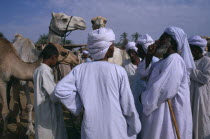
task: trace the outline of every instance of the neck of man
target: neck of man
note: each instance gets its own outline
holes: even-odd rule
[[[137,57],[133,58],[131,58],[131,63],[134,65],[138,65],[140,61],[141,60]]]
[[[172,54],[177,53],[177,52],[170,48],[169,48],[166,54],[163,55],[163,59],[165,59]]]
[[[43,59],[43,62],[41,62],[47,65],[52,68],[52,67],[49,60],[45,59]]]
[[[203,57],[202,53],[201,55],[198,55],[198,56],[194,58],[194,60],[198,60],[202,58]]]

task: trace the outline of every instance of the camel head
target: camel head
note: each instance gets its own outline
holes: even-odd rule
[[[59,54],[58,58],[58,62],[60,62],[62,64],[71,64],[75,65],[79,64],[79,59],[76,57],[78,56],[76,56],[70,51],[64,48],[62,48],[64,47],[58,44],[53,44],[58,50]]]
[[[75,16],[69,16],[63,13],[56,13],[52,12],[52,17],[50,25],[50,28],[59,34],[63,35],[66,32],[64,31],[70,32],[68,31],[79,30],[85,30],[86,28],[86,24],[83,18]],[[69,26],[68,24],[69,22]],[[68,28],[66,27],[68,26]],[[67,31],[66,29],[67,28]]]
[[[107,22],[106,18],[105,18],[101,16],[98,16],[94,18],[91,20],[93,30],[98,29],[102,27],[105,27]]]

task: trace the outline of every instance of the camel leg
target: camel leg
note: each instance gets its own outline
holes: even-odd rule
[[[30,94],[30,90],[28,84],[28,80],[24,86],[24,90],[26,97],[27,101],[27,105],[28,117],[28,123],[26,135],[35,135],[34,126],[33,128],[33,123],[32,114],[33,106],[31,102]]]
[[[6,120],[8,120],[7,117],[9,113],[9,111],[7,103],[7,99],[6,90],[7,84],[5,82],[1,81],[0,82],[0,96],[2,104],[2,112],[1,112],[3,120],[3,136],[7,135],[6,134],[7,126],[8,121]]]
[[[20,95],[20,90],[18,89],[19,87],[20,86],[18,81],[15,81],[13,85],[12,91],[13,93],[13,98],[14,104],[13,113],[16,115],[14,115],[16,118],[16,122],[19,123],[20,121],[20,115],[21,111],[20,108],[21,110],[20,99],[19,93]]]

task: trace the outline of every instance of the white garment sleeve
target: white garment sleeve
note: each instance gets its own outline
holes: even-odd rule
[[[122,112],[126,120],[128,126],[127,131],[129,136],[131,136],[135,135],[139,133],[141,129],[141,124],[138,113],[137,112],[134,102],[134,100],[130,87],[126,71],[124,70],[123,69],[123,74],[120,87],[120,102],[122,110]]]
[[[42,78],[43,84],[42,86],[47,93],[50,97],[50,100],[54,103],[60,102],[59,101],[58,99],[55,95],[55,94],[54,90],[56,85],[54,81],[53,75],[46,70],[43,70],[42,74]]]
[[[177,57],[169,57],[161,69],[163,69],[160,74],[155,76],[154,78],[150,79],[147,85],[146,91],[143,92],[141,97],[143,106],[143,111],[145,115],[149,115],[161,105],[161,104],[166,102],[166,100],[173,98],[178,92],[179,87],[182,81],[184,73],[184,66],[182,62],[178,59],[175,58]],[[156,68],[152,69],[155,70],[155,69]]]
[[[204,70],[202,71],[201,71],[197,69],[192,69],[191,72],[190,76],[192,80],[193,80],[202,84],[208,84],[210,80],[210,61],[206,61],[206,62],[201,65],[203,65],[202,69]]]
[[[138,75],[140,75],[140,79],[147,80],[147,78],[148,78],[150,74],[151,64],[146,68],[146,59],[145,59],[141,62],[140,63],[137,69]]]
[[[72,71],[59,82],[58,83],[55,89],[55,94],[66,107],[69,111],[71,111],[74,115],[78,115],[82,110],[82,104],[81,100],[77,91],[76,83],[75,72],[76,72],[74,68]]]

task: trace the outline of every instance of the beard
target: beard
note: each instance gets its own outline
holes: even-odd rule
[[[166,43],[165,44],[159,45],[156,50],[155,55],[155,56],[159,57],[163,57],[163,55],[165,55],[167,53],[168,49],[170,46],[170,44]]]

